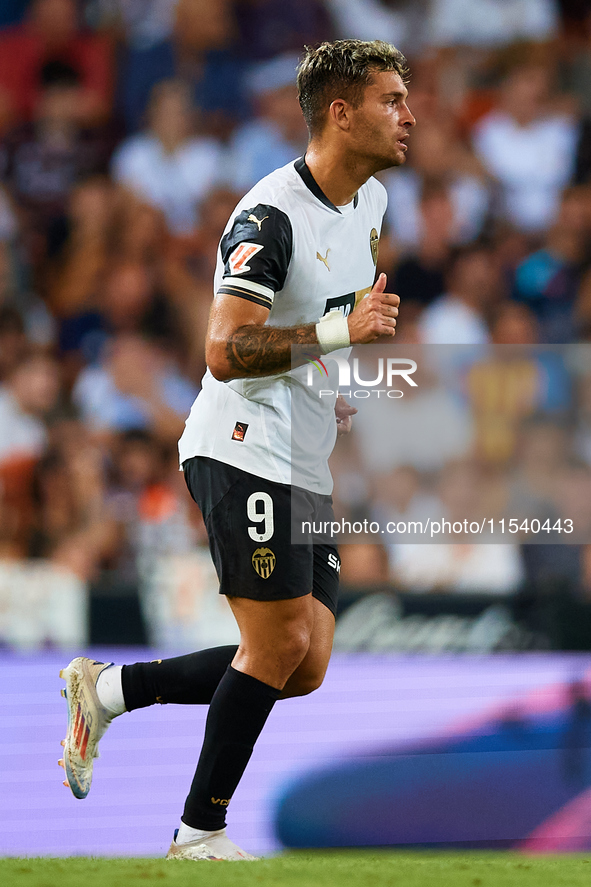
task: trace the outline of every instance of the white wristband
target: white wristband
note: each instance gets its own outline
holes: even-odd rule
[[[347,347],[351,345],[347,318],[339,311],[332,311],[327,314],[317,323],[315,328],[318,341],[324,353]]]

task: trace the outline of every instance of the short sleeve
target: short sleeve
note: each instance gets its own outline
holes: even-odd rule
[[[284,287],[292,255],[293,243],[292,225],[286,213],[274,206],[259,204],[251,209],[244,209],[236,216],[230,229],[221,240],[220,249],[224,270],[218,293],[230,294],[271,308],[275,294]]]

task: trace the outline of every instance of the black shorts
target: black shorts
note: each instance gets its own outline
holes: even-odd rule
[[[332,517],[332,499],[328,496],[322,497],[256,476],[214,459],[197,456],[183,462],[183,470],[189,492],[201,510],[208,533],[211,554],[220,582],[220,594],[264,601],[284,600],[304,596],[310,593],[336,615],[340,562],[337,547],[331,544],[315,543],[312,538],[301,544],[293,544],[291,539],[292,499],[296,495],[298,508],[317,512],[319,502],[327,521]]]

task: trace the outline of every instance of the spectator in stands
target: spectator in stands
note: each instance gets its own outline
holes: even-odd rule
[[[92,188],[81,203],[83,218],[74,230],[70,245],[71,250],[57,267],[51,292],[60,311],[60,346],[68,367],[68,376],[73,384],[73,378],[84,364],[95,363],[100,359],[101,350],[110,335],[123,332],[148,334],[162,341],[174,342],[180,353],[188,346],[190,331],[184,327],[184,318],[178,304],[182,299],[175,289],[178,285],[167,267],[165,227],[160,213],[152,207],[130,198],[121,201],[111,188],[104,194],[99,186],[99,192],[93,196]],[[97,209],[96,226],[85,215],[94,205]]]
[[[182,487],[177,487],[178,464],[174,453],[174,472],[171,482],[170,469],[171,462],[159,440],[148,432],[136,430],[120,434],[114,443],[112,480],[107,491],[107,499],[109,510],[119,526],[120,542],[114,566],[120,578],[136,581],[151,567],[159,555],[190,551],[194,544],[196,535],[189,522],[189,502]]]
[[[25,555],[33,516],[32,487],[32,476],[35,464],[46,450],[48,439],[45,419],[55,404],[60,390],[59,368],[54,360],[41,352],[30,351],[23,354],[0,387],[0,485],[3,491],[3,506],[10,531],[7,540],[21,556]]]
[[[0,308],[7,312],[4,319],[8,319],[11,310],[17,313],[20,321],[19,325],[29,344],[42,347],[51,345],[55,342],[57,329],[54,318],[41,298],[23,285],[22,277],[18,272],[17,264],[14,258],[14,250],[9,247],[7,243],[0,242]],[[0,365],[6,365],[2,345],[0,345]],[[11,350],[7,339],[3,344]]]
[[[4,0],[4,1],[0,10],[0,27],[4,27],[10,25],[18,23],[23,17],[26,11],[26,7],[28,6],[29,0]]]
[[[466,544],[414,544],[408,543],[390,546],[390,576],[395,585],[405,591],[420,593],[430,592],[475,593],[502,595],[517,591],[525,578],[525,574],[519,546],[515,544],[477,544],[470,542]]]
[[[42,69],[38,98],[32,121],[12,131],[6,138],[5,146],[7,161],[5,176],[13,198],[25,212],[25,233],[42,240],[33,251],[38,261],[59,242],[71,190],[80,178],[99,170],[104,166],[106,147],[96,133],[82,130],[79,123],[78,103],[81,87],[78,73],[69,65],[60,61],[45,63]]]
[[[104,454],[92,440],[87,427],[77,420],[65,418],[51,429],[52,442],[47,451],[35,467],[33,479],[33,491],[35,502],[35,517],[30,534],[28,555],[35,557],[43,557],[72,572],[84,581],[95,579],[99,569],[117,547],[117,526],[109,512],[106,497]]]
[[[179,77],[191,88],[195,103],[200,110],[208,132],[226,138],[235,124],[247,118],[250,111],[248,99],[244,90],[244,82],[249,63],[255,52],[248,46],[245,57],[240,53],[237,41],[236,9],[233,0],[177,0],[174,31],[174,76]],[[285,5],[273,3],[275,7]]]
[[[89,12],[94,24],[104,31],[109,32],[119,39],[117,58],[118,78],[115,100],[117,109],[121,114],[128,132],[136,132],[144,123],[144,114],[152,89],[157,82],[174,76],[174,55],[172,41],[177,0],[95,0],[91,0]]]
[[[488,355],[484,355],[469,368],[465,376],[464,387],[471,409],[475,426],[475,452],[484,464],[491,466],[504,466],[513,459],[518,431],[524,419],[534,414],[543,404],[547,378],[543,367],[533,354],[518,348],[504,349],[491,349]],[[522,307],[511,304],[508,318],[505,306],[501,306],[499,320],[495,327],[498,336],[503,329],[519,329],[519,323],[527,322],[526,318],[511,318],[511,309]]]
[[[161,82],[153,90],[149,111],[149,127],[147,131],[129,138],[120,145],[113,158],[112,167],[114,179],[163,212],[170,230],[175,234],[189,233],[197,223],[200,203],[219,176],[223,149],[216,140],[195,133],[195,110],[192,105],[190,92],[183,83],[174,80]]]
[[[117,210],[113,253],[114,257],[121,261],[141,262],[151,266],[155,266],[166,249],[168,242],[165,218],[159,209],[139,198],[134,199],[125,189],[119,189],[117,196]]]
[[[388,553],[382,544],[359,542],[339,545],[339,556],[341,561],[340,580],[340,587],[345,594],[353,592],[357,594],[362,592],[369,593],[375,593],[381,590],[391,593],[391,585],[388,580]]]
[[[0,243],[10,243],[14,241],[18,233],[18,223],[14,205],[6,188],[0,185]],[[0,177],[3,178],[5,174],[8,161],[7,153],[2,145],[0,148]]]
[[[476,47],[484,49],[498,48],[519,41],[547,41],[556,36],[558,29],[558,11],[554,0],[511,0],[510,4],[501,0],[480,0],[476,3],[471,0],[432,0],[428,17],[427,42],[435,47]]]
[[[472,153],[460,140],[453,121],[449,115],[444,120],[428,119],[418,123],[419,136],[409,151],[409,165],[394,173],[384,173],[383,180],[389,196],[386,218],[396,243],[402,249],[416,249],[423,238],[424,220],[422,216],[421,198],[425,192],[435,188],[442,190],[448,197],[451,213],[448,223],[448,239],[451,244],[459,245],[474,240],[481,234],[489,206],[489,195],[486,177],[481,166]]]
[[[23,319],[20,313],[13,305],[1,305],[0,310],[0,384],[8,378],[26,350],[27,341]]]
[[[562,12],[561,56],[562,78],[565,88],[575,96],[586,119],[587,139],[591,135],[589,131],[591,110],[591,9],[587,0],[559,0]],[[587,153],[587,160],[591,159]]]
[[[230,187],[238,193],[245,193],[258,181],[272,171],[289,163],[305,152],[308,134],[298,101],[295,80],[298,57],[290,54],[257,65],[249,79],[250,88],[256,110],[256,117],[239,127],[232,138],[227,163],[227,180]]]
[[[364,40],[373,40],[378,34],[382,40],[404,48],[405,55],[414,61],[419,51],[423,49],[427,16],[429,5],[428,0],[324,0],[333,20],[336,36],[340,38],[354,38]]]
[[[556,103],[552,68],[549,63],[519,61],[502,83],[500,107],[491,111],[478,122],[472,135],[477,155],[488,172],[498,182],[497,215],[527,233],[539,234],[556,219],[561,192],[573,175],[578,127],[575,117]]]
[[[110,441],[113,434],[135,429],[151,431],[159,440],[169,444],[176,442],[183,428],[184,421],[197,394],[195,386],[181,374],[173,359],[154,343],[137,335],[123,334],[114,338],[109,344],[101,364],[83,369],[76,382],[72,396],[81,413],[82,419],[106,441]]]
[[[145,123],[145,114],[153,88],[161,81],[177,78],[185,83],[195,103],[200,109],[207,132],[227,134],[235,123],[248,117],[248,103],[242,86],[248,65],[255,55],[254,47],[243,59],[236,44],[235,8],[231,0],[98,0],[94,6],[99,24],[112,30],[113,35],[120,38],[116,103],[128,133],[137,132]]]
[[[538,322],[540,343],[566,343],[576,340],[579,326],[590,328],[591,320],[591,305],[586,291],[577,302],[583,267],[589,257],[588,253],[591,240],[591,215],[589,211],[589,197],[585,188],[571,188],[565,192],[559,205],[556,218],[545,237],[540,249],[531,253],[517,266],[513,283],[513,297],[526,305],[534,312]]]
[[[38,351],[30,351],[23,355],[0,388],[0,427],[2,431],[0,438],[0,464],[15,459],[35,459],[43,452],[47,442],[47,433],[44,418],[56,402],[60,387],[58,366],[52,358]]]
[[[426,186],[422,190],[419,210],[420,218],[420,238],[418,243],[409,253],[402,256],[388,275],[389,283],[393,291],[399,295],[405,307],[405,321],[408,321],[414,310],[419,310],[430,304],[445,291],[445,275],[452,252],[452,242],[454,231],[453,209],[447,189],[440,185]]]
[[[417,544],[405,543],[389,547],[392,580],[405,590],[417,592],[455,592],[505,594],[517,590],[524,578],[524,574],[519,549],[516,544],[475,544],[473,535],[449,533],[441,544]],[[439,490],[444,518],[451,522],[478,521],[488,515],[486,503],[486,479],[475,462],[463,460],[447,465],[441,473]]]
[[[363,442],[362,436],[354,434],[353,429],[350,434],[342,435],[330,458],[330,470],[334,480],[333,505],[335,515],[338,520],[343,519],[353,521],[364,518],[367,514],[370,506],[371,492],[370,479],[368,473],[364,468],[363,455],[360,448]]]
[[[574,184],[587,184],[591,183],[591,116],[586,116],[582,120],[578,139],[573,180]]]
[[[304,45],[317,43],[333,39],[331,23],[324,0],[297,0],[297,2],[276,2],[276,0],[233,0],[233,5],[238,35],[237,40],[238,50],[246,59],[258,61],[267,60],[278,54],[301,52]],[[351,33],[346,33],[347,37],[356,36]],[[377,30],[370,39],[374,39]]]
[[[109,260],[113,254],[115,236],[114,227],[116,204],[116,192],[110,180],[105,176],[92,176],[79,184],[70,192],[67,213],[67,235],[61,248],[55,256],[51,267],[50,280],[47,288],[49,304],[56,315],[61,318],[79,315],[93,306],[92,301],[101,279],[106,274]]]
[[[536,318],[532,311],[524,304],[507,301],[501,305],[500,309],[495,311],[495,316],[491,324],[492,332],[492,343],[502,345],[533,345],[539,341],[539,330]]]
[[[171,309],[165,298],[156,290],[150,267],[143,262],[131,260],[123,261],[111,264],[108,274],[100,291],[100,306],[106,327],[111,334],[133,334],[139,332],[146,332],[162,338],[171,337],[170,320],[165,316]]]
[[[516,464],[511,478],[510,497],[507,506],[507,513],[518,520],[538,518],[542,523],[548,519],[553,523],[558,516],[557,502],[558,498],[559,478],[570,457],[573,445],[564,427],[543,417],[529,419],[523,426],[518,443]]]
[[[371,516],[384,528],[389,523],[397,528],[395,532],[388,532],[388,538],[391,542],[416,541],[416,535],[408,531],[408,521],[420,521],[424,524],[429,520],[440,520],[443,514],[442,503],[433,490],[425,488],[421,475],[413,466],[401,464],[389,472],[379,472],[374,475],[372,484],[374,492],[372,499]]]
[[[399,466],[410,466],[420,472],[438,472],[449,460],[464,458],[471,450],[473,443],[473,425],[467,406],[459,399],[451,384],[449,375],[443,376],[440,367],[426,365],[426,349],[410,348],[404,350],[404,358],[414,358],[418,367],[412,378],[417,382],[417,387],[404,386],[403,396],[395,399],[372,398],[354,400],[359,412],[354,421],[352,434],[358,442],[363,468],[368,474],[374,474],[379,466],[379,471],[388,472]],[[361,378],[371,378],[370,373],[375,370],[376,358],[361,367]]]
[[[170,241],[163,260],[163,286],[174,306],[178,322],[178,340],[182,342],[188,373],[193,380],[200,381],[205,371],[205,338],[213,294],[212,286],[218,245],[228,218],[241,196],[227,187],[218,187],[210,191],[202,205],[200,222],[189,238],[175,238]]]
[[[583,460],[587,465],[591,466],[591,375],[585,373],[577,380],[576,393],[575,425],[574,432],[574,451],[577,458]]]
[[[110,51],[108,41],[100,35],[79,28],[76,0],[34,0],[30,4],[26,21],[0,31],[0,91],[15,122],[32,119],[39,100],[39,93],[42,87],[39,76],[46,62],[58,62],[67,65],[77,73],[81,86],[76,98],[74,112],[79,125],[91,125],[105,120],[110,113],[112,72]]]
[[[573,531],[569,540],[574,544],[588,544],[591,537],[591,468],[585,463],[573,462],[564,467],[559,477],[557,488],[557,513],[562,522],[573,521]]]
[[[418,321],[420,341],[425,344],[465,344],[480,345],[491,341],[486,317],[490,307],[504,297],[503,284],[493,252],[490,248],[481,244],[471,244],[460,249],[450,265],[447,277],[447,292],[425,309]]]

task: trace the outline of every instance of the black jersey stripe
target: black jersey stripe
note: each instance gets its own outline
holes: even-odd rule
[[[218,289],[218,294],[229,294],[263,306],[270,309],[272,306],[272,300],[264,296],[250,292],[240,288],[225,284]]]
[[[305,160],[305,155],[295,160],[294,167],[306,186],[316,198],[320,200],[323,204],[337,213],[341,214],[339,208],[335,205],[330,200],[324,193],[316,181]],[[356,209],[359,198],[356,192],[353,202]]]

